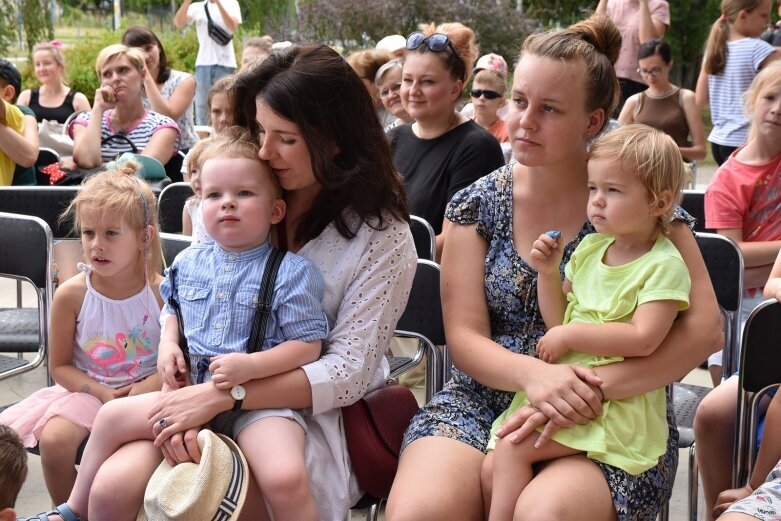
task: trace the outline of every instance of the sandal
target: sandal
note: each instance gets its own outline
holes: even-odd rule
[[[64,503],[54,508],[54,510],[36,515],[37,516],[22,518],[17,518],[17,521],[48,521],[50,515],[58,515],[65,521],[81,521],[80,517],[74,513],[72,509],[65,503]]]

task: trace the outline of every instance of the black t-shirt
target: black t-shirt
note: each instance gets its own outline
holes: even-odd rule
[[[410,124],[398,126],[388,132],[395,167],[405,179],[407,195],[411,214],[424,218],[430,223],[437,234],[441,233],[445,207],[455,193],[503,165],[504,161],[502,150],[497,140],[478,124],[470,120],[433,139],[421,139],[414,135]]]

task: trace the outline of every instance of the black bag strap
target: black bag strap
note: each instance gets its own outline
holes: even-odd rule
[[[263,277],[260,286],[257,305],[250,335],[247,346],[247,353],[253,353],[259,351],[262,346],[262,342],[265,337],[268,319],[272,309],[272,302],[275,282],[279,268],[286,252],[271,246],[270,254],[264,270]]]
[[[205,1],[204,3],[204,7],[207,18],[209,23],[213,23],[208,9],[208,1]]]
[[[168,299],[168,305],[173,309],[178,322],[179,338],[179,346],[183,353],[188,372],[191,371],[189,353],[189,349],[184,331],[182,315],[180,305],[174,296],[177,295],[176,284],[176,268],[171,267],[169,272],[171,284],[171,294]]]
[[[112,141],[123,141],[127,143],[131,147],[132,153],[137,154],[138,152],[138,148],[132,141],[132,140],[125,135],[120,133],[116,133],[106,137],[101,140],[101,145],[104,145]]]

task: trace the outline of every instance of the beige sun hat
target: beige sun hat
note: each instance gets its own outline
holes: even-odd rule
[[[157,520],[186,521],[232,521],[238,518],[246,498],[248,483],[248,468],[246,460],[235,442],[226,436],[216,434],[209,430],[201,430],[196,437],[201,453],[201,463],[182,463],[172,467],[165,461],[156,469],[146,487],[143,506],[137,517],[137,521]]]

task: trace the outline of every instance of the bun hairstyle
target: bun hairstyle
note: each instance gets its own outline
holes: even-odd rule
[[[704,69],[707,74],[714,75],[721,73],[724,69],[726,65],[727,55],[727,41],[729,37],[730,25],[734,23],[741,11],[745,11],[750,12],[761,5],[764,0],[722,0],[721,5],[721,15],[717,21],[713,24],[706,43],[704,62]]]
[[[125,161],[122,165],[117,164],[114,170],[103,171],[90,177],[84,182],[74,199],[63,213],[62,220],[73,218],[74,229],[78,235],[81,228],[80,213],[84,208],[107,215],[119,215],[134,232],[143,232],[146,239],[146,274],[160,273],[162,266],[162,248],[160,238],[156,198],[146,182],[135,175],[140,166],[132,161]],[[154,227],[154,233],[149,236],[147,226]]]
[[[605,111],[605,125],[618,104],[620,92],[618,81],[614,68],[620,51],[622,39],[618,28],[606,15],[594,14],[587,19],[576,23],[565,29],[558,29],[531,34],[524,42],[519,58],[525,53],[567,62],[582,61],[585,67],[586,79],[584,87],[586,94],[586,110],[591,111],[601,108]]]
[[[438,25],[430,24],[420,24],[419,29],[426,37],[436,33],[446,34],[457,54],[459,59],[448,59],[446,63],[448,70],[455,79],[461,79],[466,85],[471,77],[473,68],[479,52],[474,31],[468,27],[458,22],[451,22]],[[425,45],[421,45],[417,50],[405,52],[431,52]],[[451,56],[452,50],[448,48],[447,55]]]

